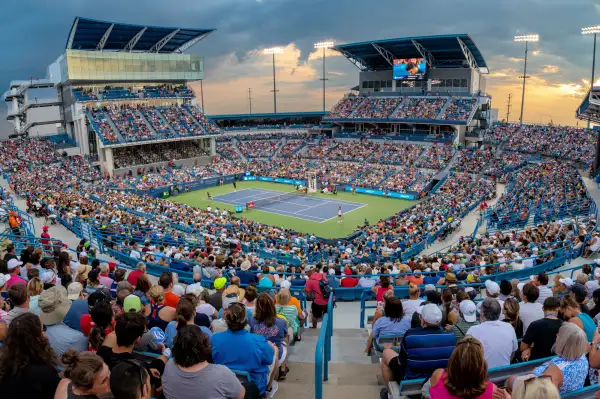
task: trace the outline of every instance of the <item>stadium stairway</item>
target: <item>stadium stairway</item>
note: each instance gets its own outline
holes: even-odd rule
[[[384,387],[379,364],[372,362],[371,358],[363,352],[368,336],[367,330],[355,328],[335,328],[335,323],[332,339],[332,359],[329,365],[329,380],[323,383],[323,397],[328,399],[367,398],[378,398],[380,390]],[[276,397],[299,399],[313,399],[315,395],[315,350],[320,328],[315,329],[305,328],[301,341],[289,348],[288,364],[290,371],[285,381],[279,383],[279,390]],[[335,319],[343,317],[336,308]]]
[[[152,134],[154,138],[158,138],[158,135],[156,131],[150,122],[141,111],[137,110],[136,111],[136,115],[140,117],[144,122]]]
[[[107,122],[111,127],[113,131],[116,135],[118,139],[119,142],[122,143],[127,142],[121,134],[120,131],[110,116],[107,112],[101,111],[103,112]]]
[[[440,111],[435,119],[442,120],[444,119],[444,114],[446,110],[453,101],[454,99],[454,97],[449,97],[440,110]]]

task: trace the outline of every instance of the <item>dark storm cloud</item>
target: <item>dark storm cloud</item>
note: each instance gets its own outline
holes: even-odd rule
[[[264,47],[294,43],[301,52],[300,62],[306,61],[314,42],[330,37],[338,42],[346,42],[405,36],[456,33],[471,33],[485,57],[522,57],[522,46],[511,42],[514,34],[534,32],[540,34],[542,41],[539,47],[546,55],[560,57],[567,68],[561,78],[578,80],[591,64],[591,40],[580,35],[580,27],[598,24],[598,13],[594,2],[587,0],[505,0],[496,2],[465,0],[424,0],[413,2],[397,0],[373,0],[367,1],[345,0],[168,0],[107,0],[103,1],[65,0],[50,2],[43,0],[4,1],[0,18],[0,47],[3,57],[0,67],[0,91],[4,91],[10,80],[45,76],[45,68],[63,51],[69,30],[75,16],[134,23],[189,27],[215,27],[217,32],[189,51],[205,55],[207,73],[218,79],[220,55],[234,53],[240,64],[257,55],[248,52]],[[339,68],[351,73],[354,67],[347,63]],[[346,86],[355,84],[357,76],[348,73],[346,78],[353,76]],[[0,131],[5,130],[6,124],[0,123]]]

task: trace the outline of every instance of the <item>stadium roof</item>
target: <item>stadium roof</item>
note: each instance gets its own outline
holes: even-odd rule
[[[245,114],[238,114],[216,115],[209,115],[208,118],[215,120],[243,120],[264,119],[268,119],[273,120],[289,118],[316,117],[321,117],[325,116],[328,112],[319,111],[314,112],[298,112],[276,113],[267,113]]]
[[[194,29],[125,24],[114,22],[102,21],[79,17],[75,17],[66,45],[66,49],[96,51],[122,51],[164,53],[181,53],[214,31],[216,29]]]
[[[489,73],[488,67],[482,54],[473,40],[468,34],[454,34],[450,35],[426,36],[389,39],[337,45],[332,48],[341,53],[360,69],[366,71],[387,70],[392,69],[394,58],[407,58],[422,57],[427,60],[428,67],[443,68],[469,67],[478,70],[482,73]]]

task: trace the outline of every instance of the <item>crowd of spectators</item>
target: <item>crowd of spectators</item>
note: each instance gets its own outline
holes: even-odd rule
[[[278,156],[283,158],[283,157],[287,158],[291,156],[295,155],[304,147],[306,143],[306,139],[287,139],[284,145],[279,150]]]
[[[390,115],[390,119],[436,119],[440,112],[444,104],[449,98],[434,98],[408,97],[399,108]]]
[[[107,115],[102,108],[89,107],[88,110],[93,126],[95,125],[95,131],[100,135],[102,139],[105,143],[110,144],[117,143],[119,140],[118,136],[109,123]]]
[[[137,109],[127,104],[122,105],[113,105],[104,107],[104,112],[110,117],[122,136],[127,142],[145,140],[151,139],[155,137],[150,130],[143,117],[139,114]]]
[[[493,176],[502,181],[507,181],[507,174],[525,165],[527,160],[527,156],[522,154],[504,152],[499,154],[497,153],[493,159],[491,159],[482,172],[484,175]]]
[[[194,98],[194,93],[188,86],[182,85],[165,85],[133,87],[128,88],[107,86],[98,90],[82,87],[73,89],[73,93],[77,101],[85,102],[92,101],[126,100],[137,99],[175,98]]]
[[[451,144],[446,144],[440,145],[439,144],[435,145],[427,146],[418,162],[417,162],[415,166],[418,167],[437,170],[441,170],[445,168],[455,154],[456,150]]]
[[[402,97],[383,98],[377,97],[367,97],[356,109],[350,116],[351,118],[360,119],[379,119],[388,118],[393,111],[402,103]]]
[[[498,145],[505,141],[505,140],[513,135],[522,125],[518,123],[497,123],[491,127],[486,130],[484,136],[484,144]]]
[[[412,166],[416,163],[423,150],[424,146],[416,144],[398,143],[384,143],[375,148],[374,148],[369,160],[371,162],[392,165]]]
[[[246,159],[257,158],[266,158],[274,156],[281,144],[281,140],[253,140],[251,141],[238,141],[237,146]]]
[[[169,162],[182,159],[185,159],[209,155],[206,150],[198,146],[197,144],[190,141],[182,141],[178,142],[170,142],[158,144],[151,144],[140,146],[116,148],[114,151],[113,157],[116,168],[121,168],[154,163],[159,162]]]
[[[467,149],[460,151],[459,156],[455,165],[455,169],[461,171],[465,171],[475,173],[480,173],[489,161],[490,162],[494,157],[494,155],[490,148],[481,150],[480,149],[472,150]]]
[[[399,193],[410,191],[421,192],[432,179],[435,173],[430,171],[426,171],[411,167],[404,168],[401,168],[393,172],[387,179],[384,184],[384,190],[392,192],[401,192]]]
[[[340,100],[327,114],[327,118],[340,119],[349,117],[356,108],[360,104],[366,99],[362,96],[355,96],[349,95]]]
[[[478,98],[469,98],[453,97],[451,101],[445,110],[442,119],[446,120],[463,121],[467,120],[469,116],[472,112],[474,108],[478,105]]]

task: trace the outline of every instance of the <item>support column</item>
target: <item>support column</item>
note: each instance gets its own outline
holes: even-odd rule
[[[210,154],[211,156],[215,156],[216,154],[216,139],[213,137],[209,139],[210,141]]]

